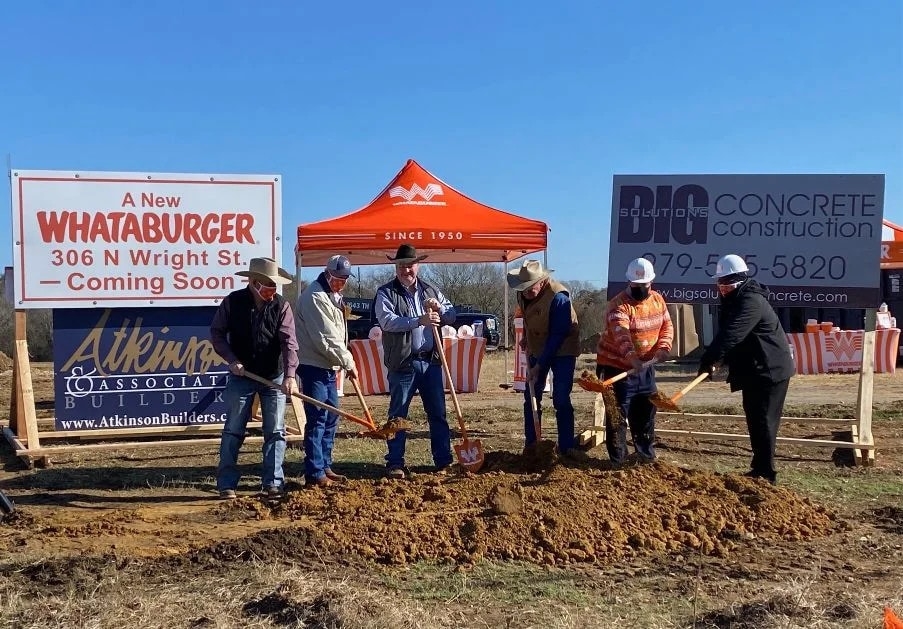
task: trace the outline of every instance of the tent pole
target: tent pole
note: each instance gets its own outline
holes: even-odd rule
[[[296,247],[295,254],[295,279],[296,293],[297,297],[300,297],[301,291],[301,280],[302,258],[300,251]],[[292,306],[297,309],[297,303]]]
[[[503,269],[502,276],[504,300],[504,348],[503,352],[504,366],[504,384],[508,385],[508,358],[509,336],[509,321],[508,286],[506,277],[507,271],[507,259],[503,258],[502,265]]]

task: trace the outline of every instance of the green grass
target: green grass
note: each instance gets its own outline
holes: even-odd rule
[[[599,601],[598,584],[589,577],[565,570],[553,570],[519,562],[496,562],[484,561],[465,571],[452,566],[429,563],[419,563],[402,573],[396,571],[384,573],[381,578],[382,583],[389,588],[402,592],[416,600],[435,602],[446,602],[462,598],[505,605],[513,604],[534,603],[540,600],[570,605],[583,605]]]
[[[785,467],[779,471],[779,481],[797,491],[829,504],[842,504],[848,507],[860,507],[867,503],[875,501],[885,504],[903,503],[903,479],[899,473],[875,468],[837,468],[821,470],[802,470],[791,467]]]

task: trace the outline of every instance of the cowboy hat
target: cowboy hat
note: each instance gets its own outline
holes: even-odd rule
[[[417,263],[427,258],[427,255],[418,256],[416,249],[413,245],[407,244],[406,243],[399,246],[394,258],[387,255],[387,259],[396,264],[412,264]]]
[[[279,267],[274,259],[270,258],[262,257],[251,259],[248,270],[236,272],[235,275],[252,278],[255,277],[261,277],[270,280],[276,284],[288,284],[295,280],[293,276]]]
[[[543,270],[542,265],[538,260],[526,260],[519,269],[507,272],[507,282],[510,288],[516,291],[523,291],[529,288],[538,282],[549,277],[555,271],[552,269]]]

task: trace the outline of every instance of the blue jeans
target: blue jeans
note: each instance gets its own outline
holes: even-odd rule
[[[338,414],[304,402],[304,409],[306,418],[304,442],[305,458],[304,465],[305,479],[315,481],[325,477],[325,472],[332,466],[332,453],[339,420]],[[338,408],[338,400],[335,370],[301,364],[299,370],[303,393],[307,396]]]
[[[442,368],[440,364],[433,364],[426,360],[414,359],[410,369],[403,371],[389,371],[388,376],[390,399],[388,414],[389,419],[397,417],[407,418],[410,404],[415,393],[419,391],[428,420],[432,455],[435,466],[440,468],[451,464],[453,460],[450,441],[451,437],[449,425],[447,420]],[[385,458],[389,469],[405,467],[404,457],[406,441],[406,431],[400,431],[387,441],[388,452]]]
[[[626,432],[629,425],[636,452],[642,457],[648,459],[655,459],[654,438],[656,409],[649,397],[657,391],[655,367],[648,367],[613,384],[614,391],[621,415],[627,421],[622,421],[617,429],[613,428],[608,414],[606,414],[606,444],[610,460],[615,464],[622,464],[627,456]],[[607,379],[619,374],[624,370],[604,365],[602,369],[597,368],[597,372],[601,372],[600,378]]]
[[[552,376],[552,401],[556,416],[559,452],[564,453],[574,447],[575,440],[574,435],[575,426],[574,411],[570,396],[572,392],[576,362],[576,356],[560,356],[553,358],[550,368]],[[529,385],[524,388],[524,420],[525,442],[527,446],[534,444],[537,440],[534,429],[529,393]],[[541,428],[542,413],[541,403],[549,371],[545,370],[540,372],[533,388],[536,396],[538,420]],[[531,356],[528,363],[531,368],[537,363],[536,358]]]
[[[233,489],[237,487],[240,475],[237,465],[239,451],[244,441],[246,429],[251,415],[254,394],[259,394],[264,438],[263,448],[262,485],[264,489],[271,487],[281,488],[284,484],[283,463],[286,445],[285,436],[285,411],[286,397],[281,391],[243,377],[237,377],[230,374],[223,395],[228,408],[228,416],[222,432],[217,473],[217,490]],[[283,374],[272,380],[278,384],[282,384]]]

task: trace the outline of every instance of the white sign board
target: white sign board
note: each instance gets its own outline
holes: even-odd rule
[[[630,260],[643,256],[653,262],[656,275],[653,285],[670,303],[717,304],[718,296],[713,277],[717,260],[725,254],[737,254],[745,259],[753,277],[771,291],[770,299],[775,306],[874,308],[880,301],[880,262],[884,195],[884,175],[615,175],[613,185],[608,287],[611,297],[626,286],[625,271]]]
[[[35,171],[12,171],[14,267],[15,265],[15,308],[63,308],[147,306],[196,306],[217,304],[226,294],[241,287],[242,278],[233,274],[247,269],[251,257],[281,258],[281,176]]]

